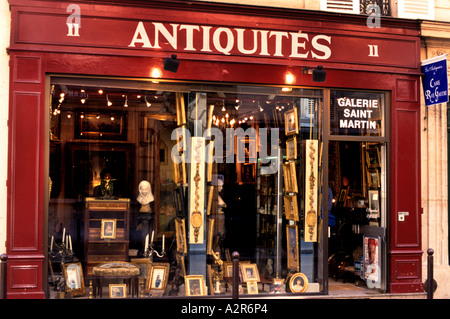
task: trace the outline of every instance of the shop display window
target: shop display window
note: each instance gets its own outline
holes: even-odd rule
[[[153,82],[124,79],[104,79],[52,77],[50,83],[49,146],[49,181],[47,218],[48,240],[48,298],[104,298],[232,295],[232,254],[237,251],[240,256],[240,292],[253,295],[307,293],[320,293],[323,289],[323,257],[321,253],[324,240],[322,198],[323,147],[322,134],[323,99],[321,90],[226,84]]]

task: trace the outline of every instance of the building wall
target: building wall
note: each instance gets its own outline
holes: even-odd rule
[[[422,222],[422,246],[425,252],[428,248],[434,249],[434,279],[439,283],[435,294],[435,298],[450,298],[450,275],[448,237],[448,187],[447,120],[447,104],[441,104],[425,107],[422,89],[421,108],[423,122],[421,142],[422,146],[422,205],[423,209]],[[423,45],[420,59],[423,60],[444,54],[450,55],[450,23],[422,22]],[[427,256],[426,252],[423,256],[423,276],[425,281],[427,275]],[[449,67],[450,65],[449,57],[447,57]],[[450,75],[450,66],[447,71]]]
[[[450,22],[450,0],[435,0],[435,20],[438,21],[443,21]]]
[[[9,6],[7,1],[0,1],[0,102],[0,150],[4,150],[0,154],[0,253],[6,253],[6,244],[5,246],[6,236],[6,220],[7,198],[6,186],[7,174],[7,154],[6,150],[8,149],[8,126],[7,128],[9,97],[9,56],[7,53],[6,49],[9,45],[10,33],[10,15]]]

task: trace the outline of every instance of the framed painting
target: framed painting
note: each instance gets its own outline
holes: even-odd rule
[[[185,225],[185,220],[180,218],[176,218],[175,221],[176,238],[177,248],[177,252],[181,253],[182,254],[186,254],[187,252],[186,230]]]
[[[297,226],[293,225],[287,225],[286,227],[287,249],[287,267],[288,269],[298,271],[299,269],[299,255],[298,234],[298,230]]]
[[[367,184],[369,188],[379,188],[380,186],[379,173],[377,169],[368,169],[367,172]]]
[[[101,236],[99,236],[103,239],[115,239],[116,237],[116,219],[102,219],[101,222]]]
[[[285,127],[285,135],[287,136],[300,133],[299,132],[299,128],[298,119],[297,108],[294,107],[293,109],[289,110],[284,113]]]
[[[378,146],[368,144],[365,151],[366,157],[366,163],[368,168],[377,168],[381,167],[380,162],[380,150]]]
[[[295,136],[286,141],[286,159],[289,160],[295,160],[297,157],[297,137]]]
[[[109,297],[112,298],[127,298],[127,289],[126,284],[109,284]]]
[[[204,279],[203,275],[188,275],[186,276],[185,277],[185,282],[186,296],[204,296],[205,294],[205,288]]]
[[[257,294],[259,293],[258,288],[258,282],[256,281],[250,281],[248,282],[247,283],[247,293],[250,294]]]
[[[90,139],[113,140],[120,140],[127,141],[127,121],[126,114],[121,112],[111,112],[91,111],[87,112],[81,111],[76,111],[75,130],[75,138],[80,139]]]
[[[66,293],[71,296],[85,296],[85,288],[83,272],[82,268],[81,263],[77,262],[75,263],[62,263],[62,267],[64,275],[66,289]]]
[[[306,290],[308,286],[308,280],[305,274],[301,273],[296,273],[290,277],[289,286],[291,292],[294,293],[300,293],[306,291]]]
[[[242,264],[241,263],[240,268],[242,275],[242,280],[245,282],[255,281],[258,282],[260,281],[260,278],[257,266],[258,265],[254,264],[248,263],[250,264]]]
[[[298,193],[298,189],[296,171],[296,167],[294,162],[283,163],[283,170],[284,184],[286,193]]]
[[[146,291],[155,290],[160,290],[165,291],[167,285],[169,273],[170,265],[169,263],[152,263],[151,265],[151,269],[148,277]]]
[[[286,219],[290,220],[299,221],[299,213],[298,208],[297,195],[287,195],[285,196],[284,197],[284,206]]]
[[[185,125],[186,123],[186,118],[185,103],[183,93],[177,92],[176,92],[176,113],[177,125],[180,126]]]

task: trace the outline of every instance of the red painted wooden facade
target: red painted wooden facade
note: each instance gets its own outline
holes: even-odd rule
[[[390,92],[390,129],[389,190],[388,263],[389,267],[388,288],[391,293],[423,291],[421,265],[420,150],[420,112],[419,108],[420,50],[419,27],[415,21],[390,19],[381,19],[381,28],[373,29],[366,27],[366,16],[329,14],[322,12],[170,1],[77,1],[81,26],[77,31],[79,36],[67,24],[69,16],[77,11],[67,10],[71,2],[60,1],[10,0],[12,20],[10,52],[10,83],[7,216],[8,298],[44,298],[44,278],[45,256],[44,193],[48,140],[46,95],[49,91],[46,81],[50,74],[149,78],[153,67],[162,68],[162,59],[176,53],[181,63],[177,73],[163,71],[163,79],[284,85],[287,71],[295,76],[294,86],[379,90]],[[160,48],[142,48],[142,42],[130,47],[139,22],[143,24],[153,47],[153,22],[159,23],[172,33],[175,23],[178,30],[177,42],[171,43],[160,34]],[[269,54],[265,56],[262,41],[256,53],[243,53],[237,49],[237,29],[244,29],[245,40],[257,33],[258,41],[267,36]],[[326,83],[313,83],[311,75],[301,74],[304,66],[315,67],[321,64],[327,71]],[[209,30],[210,42],[215,32],[222,37],[221,44],[208,42],[210,51],[201,51],[205,46],[204,38],[196,32]],[[274,49],[276,35],[269,37],[265,31],[287,32],[280,36],[279,56]],[[234,35],[234,47],[225,55],[226,36]],[[409,215],[404,222],[398,222],[398,211],[408,211]],[[192,30],[193,40],[188,39],[188,29]],[[313,38],[320,35],[315,44],[323,45],[314,47]],[[253,48],[251,42],[244,47],[249,51]],[[308,35],[296,36],[300,31]],[[325,58],[329,49],[330,57]]]

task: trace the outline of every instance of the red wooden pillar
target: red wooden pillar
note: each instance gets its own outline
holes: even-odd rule
[[[42,71],[42,58],[38,55],[28,53],[21,55],[11,54],[10,61],[10,89],[8,173],[7,194],[8,198],[7,211],[7,236],[8,272],[8,298],[43,298],[43,269],[44,265],[43,236],[43,174],[45,162],[44,154],[45,140],[45,123],[46,109],[43,105],[45,81]]]
[[[390,221],[389,230],[390,236],[389,259],[389,293],[423,292],[422,273],[421,225],[420,176],[420,113],[419,94],[420,90],[419,77],[412,78],[405,78],[397,77],[392,95],[391,126],[391,147],[390,208]],[[405,218],[399,217],[401,214]]]

